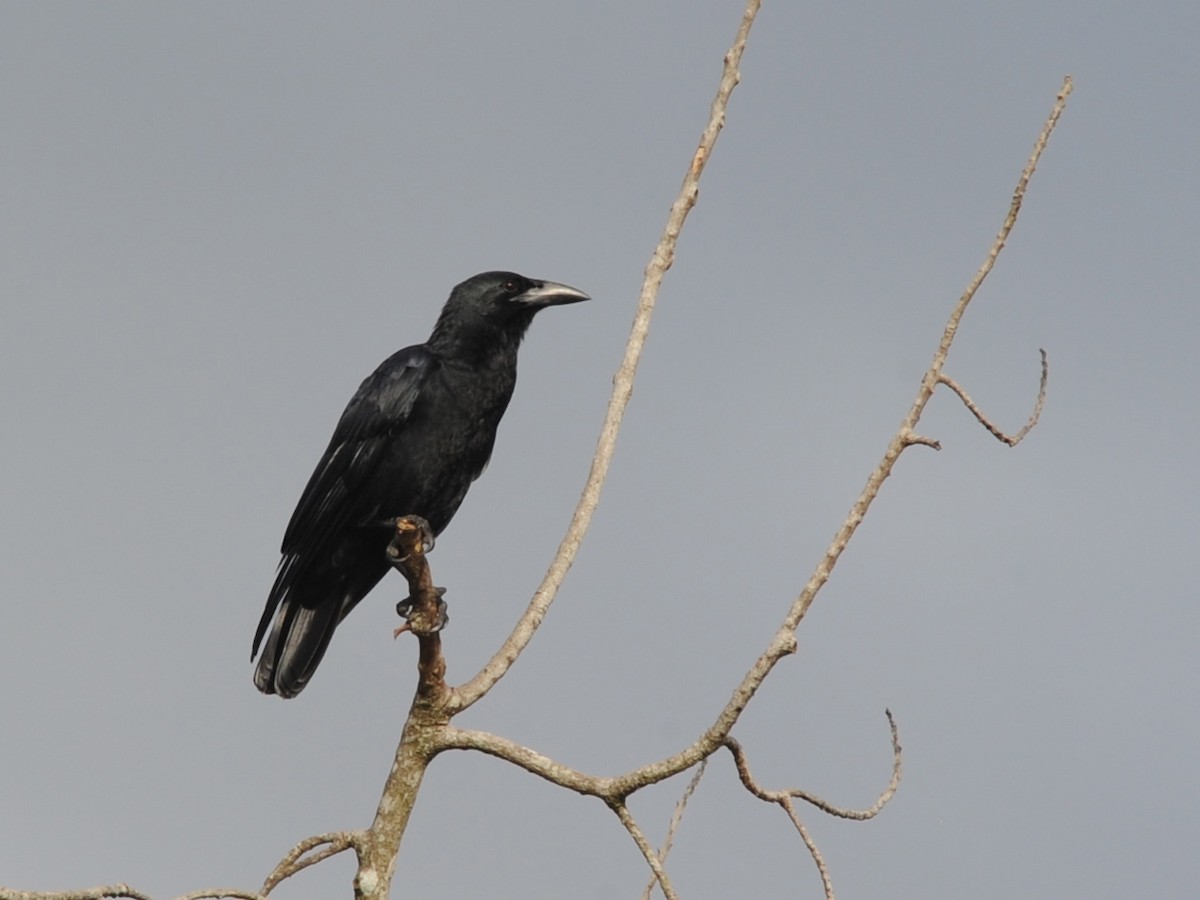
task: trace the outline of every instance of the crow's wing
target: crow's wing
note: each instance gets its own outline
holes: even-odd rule
[[[436,358],[425,345],[416,345],[397,352],[378,367],[360,386],[337,423],[332,439],[305,488],[285,531],[280,569],[255,636],[252,655],[256,654],[266,629],[290,585],[298,560],[319,553],[363,512],[358,490],[378,466],[390,438],[402,430],[432,369],[436,366]]]
[[[403,429],[435,359],[423,344],[396,352],[362,383],[340,418],[330,443],[309,480],[286,529],[281,549],[284,554],[300,554],[320,546],[330,534],[340,531],[359,510],[358,504],[345,502],[355,497],[356,490],[373,472],[389,439]]]

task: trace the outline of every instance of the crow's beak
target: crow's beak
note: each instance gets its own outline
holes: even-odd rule
[[[555,305],[561,305],[584,301],[591,299],[589,295],[579,290],[564,284],[547,281],[534,281],[534,286],[513,298],[513,301],[524,305],[538,308]]]

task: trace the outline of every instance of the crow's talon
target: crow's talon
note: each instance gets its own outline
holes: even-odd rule
[[[448,607],[443,598],[447,589],[443,587],[435,587],[437,602],[437,618],[435,626],[430,631],[439,632],[448,624],[449,620],[447,611]],[[416,599],[410,596],[396,604],[396,613],[407,622],[409,622],[416,606]],[[397,634],[407,629],[403,626],[397,630]]]
[[[437,615],[437,622],[433,632],[439,632],[444,629],[449,622],[448,609],[448,605],[442,598],[442,594],[446,593],[444,588],[440,588],[438,596]]]
[[[433,551],[435,544],[435,536],[431,526],[426,519],[417,516],[409,517],[418,527],[423,553],[428,554]]]
[[[393,565],[405,562],[409,557],[401,556],[401,552],[398,542],[400,538],[399,532],[403,522],[405,531],[417,531],[420,542],[422,555],[431,553],[435,546],[435,536],[432,529],[427,520],[422,517],[414,515],[408,515],[380,522],[394,532],[392,540],[388,545],[386,549],[387,556]]]

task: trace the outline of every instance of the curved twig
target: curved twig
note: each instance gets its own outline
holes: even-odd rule
[[[308,867],[348,849],[358,850],[362,839],[362,831],[340,831],[327,833],[310,837],[300,842],[284,856],[264,881],[259,895],[266,896],[281,882]]]
[[[919,445],[928,447],[935,450],[942,450],[940,441],[928,437],[913,433],[906,436],[904,442],[906,446],[910,446]]]
[[[860,821],[874,818],[896,793],[902,776],[902,750],[898,736],[898,730],[890,710],[885,710],[890,730],[893,755],[892,774],[889,783],[871,807],[860,810],[838,807],[807,791],[797,788],[774,790],[762,788],[751,774],[747,755],[740,742],[730,736],[724,743],[734,758],[740,780],[749,792],[765,802],[779,803],[786,798],[800,799],[835,817]]]
[[[901,777],[901,748],[896,724],[890,711],[885,711],[889,724],[893,753],[893,767],[891,780],[874,804],[865,810],[857,810],[837,807],[818,797],[801,789],[772,790],[761,787],[753,777],[745,750],[737,740],[731,737],[724,742],[734,759],[739,778],[748,791],[761,800],[779,805],[786,812],[809,851],[821,877],[827,900],[833,900],[834,894],[831,876],[821,853],[796,811],[793,799],[801,799],[834,816],[860,821],[873,818],[894,795],[899,785]]]
[[[944,373],[939,373],[938,383],[946,386],[954,392],[982,426],[1000,441],[1012,447],[1018,443],[1036,426],[1044,406],[1048,379],[1048,364],[1046,351],[1040,348],[1041,364],[1041,375],[1038,396],[1030,417],[1024,426],[1013,435],[1009,436],[994,425],[960,385]]]

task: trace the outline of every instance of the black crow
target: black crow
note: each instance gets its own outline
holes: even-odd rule
[[[536,313],[544,307],[588,300],[588,295],[572,287],[506,272],[484,272],[454,287],[427,342],[397,351],[362,383],[339,420],[329,445],[308,482],[287,527],[278,571],[253,641],[252,660],[267,635],[253,678],[260,692],[292,698],[304,688],[320,661],[338,624],[391,568],[385,552],[397,517],[416,514],[427,520],[435,536],[449,524],[472,482],[482,473],[491,455],[498,425],[515,388],[518,345]]]

